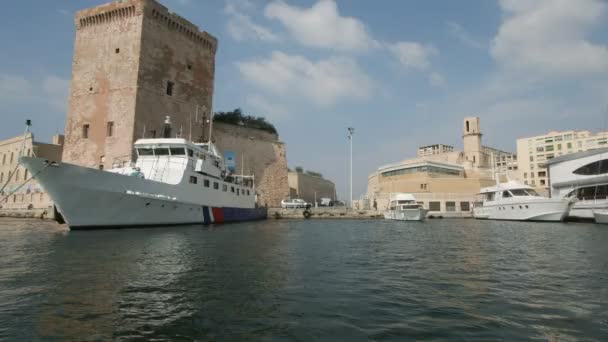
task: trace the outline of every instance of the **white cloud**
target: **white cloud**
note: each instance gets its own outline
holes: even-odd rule
[[[445,85],[446,83],[444,76],[437,72],[431,72],[429,75],[429,82],[431,86],[440,87]]]
[[[245,79],[265,90],[276,94],[303,97],[310,100],[316,105],[329,106],[342,99],[367,99],[372,92],[372,81],[361,69],[354,59],[346,57],[332,57],[314,62],[302,56],[290,55],[275,50],[269,58],[236,63],[237,67]]]
[[[537,71],[548,74],[577,74],[601,72],[608,71],[608,46],[593,43],[587,37],[594,27],[600,23],[605,15],[608,5],[604,0],[540,0],[536,1],[520,0],[501,0],[500,5],[504,13],[505,18],[492,44],[491,51],[493,58],[503,66],[514,69]]]
[[[254,23],[250,16],[245,12],[252,10],[253,4],[245,0],[239,1],[231,1],[227,2],[224,11],[228,16],[227,28],[228,32],[232,38],[238,41],[248,40],[249,39],[270,42],[278,41],[279,37],[269,29],[261,25]]]
[[[301,8],[289,5],[279,0],[273,2],[266,6],[265,13],[266,17],[280,21],[291,35],[300,43],[306,46],[339,50],[362,51],[379,45],[373,40],[366,27],[361,21],[355,18],[341,16],[335,0],[320,0],[310,8]]]
[[[261,95],[257,94],[248,95],[245,100],[246,105],[251,107],[252,110],[249,110],[249,112],[253,112],[255,116],[262,116],[272,122],[277,122],[282,120],[289,116],[288,109],[282,105],[275,102],[271,102],[265,97]]]
[[[70,80],[64,79],[51,75],[46,78],[43,83],[43,90],[47,97],[50,104],[54,106],[60,110],[65,110],[67,105],[69,93],[70,85]]]
[[[479,49],[484,48],[484,44],[480,42],[471,36],[460,24],[453,22],[447,22],[449,33],[452,35],[464,44],[471,47]]]
[[[20,99],[24,98],[28,98],[32,96],[33,87],[30,81],[24,77],[19,75],[0,75],[0,98],[10,100]]]
[[[415,42],[405,42],[404,41],[386,45],[389,51],[398,60],[401,65],[407,69],[426,70],[431,66],[430,57],[439,53],[437,49],[429,45],[425,45]]]

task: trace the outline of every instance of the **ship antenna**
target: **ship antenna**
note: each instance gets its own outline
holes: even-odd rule
[[[212,134],[213,122],[213,118],[214,114],[213,111],[210,111],[210,117],[209,134],[209,139],[208,143],[211,144],[212,142]]]
[[[27,118],[26,123],[26,127],[25,129],[23,138],[19,154],[19,157],[23,156],[23,151],[25,147],[25,143],[27,136],[30,131],[31,124],[31,120]]]

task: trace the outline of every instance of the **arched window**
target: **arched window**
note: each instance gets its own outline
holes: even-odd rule
[[[608,159],[604,159],[587,164],[573,171],[574,174],[581,175],[597,175],[601,174],[608,173]]]
[[[470,130],[469,121],[468,120],[464,123],[466,123],[466,132],[469,132]]]

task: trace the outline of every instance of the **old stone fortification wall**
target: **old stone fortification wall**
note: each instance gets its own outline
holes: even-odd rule
[[[278,140],[278,136],[261,130],[214,122],[213,139],[222,154],[225,151],[234,151],[236,156],[236,173],[240,174],[242,169],[245,175],[254,174],[259,204],[271,207],[280,207],[280,201],[289,196],[288,173],[285,144]]]
[[[314,203],[315,199],[318,201],[322,198],[329,198],[333,200],[337,200],[335,187],[334,183],[321,177],[311,175],[297,172],[289,172],[288,176],[289,178],[289,186],[295,190],[296,196],[310,203]]]

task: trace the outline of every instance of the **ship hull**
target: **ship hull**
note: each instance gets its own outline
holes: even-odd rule
[[[566,200],[542,199],[543,200],[519,202],[515,201],[498,204],[481,206],[473,208],[473,217],[479,219],[502,220],[525,221],[545,221],[556,222],[563,221],[568,214],[571,204]]]
[[[43,159],[23,157],[21,161],[49,194],[68,225],[73,229],[106,228],[202,224],[259,220],[266,218],[266,208],[257,208],[252,204],[247,206],[214,205],[213,196],[202,193],[197,202],[196,197],[186,193],[179,185],[174,185],[63,163],[54,163]]]
[[[420,208],[421,209],[414,209],[392,210],[387,210],[384,214],[385,219],[403,221],[423,221],[426,217],[428,210]]]

